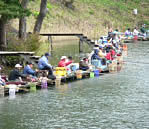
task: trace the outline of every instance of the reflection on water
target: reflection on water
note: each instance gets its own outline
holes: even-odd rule
[[[60,57],[65,55],[66,56],[72,56],[75,61],[77,62],[79,61],[79,57],[81,57],[85,55],[83,54],[86,53],[91,52],[92,48],[92,47],[85,43],[83,43],[83,51],[84,53],[81,54],[79,52],[79,40],[74,40],[72,41],[62,41],[62,44],[61,42],[55,43],[53,43],[53,50],[52,59],[50,60],[51,64],[56,65],[57,65],[60,59]]]
[[[147,72],[149,68],[149,64],[133,63],[130,61],[137,62],[144,62],[148,61],[149,53],[145,52],[148,50],[149,45],[146,41],[142,43],[134,44],[129,44],[128,57],[125,57],[124,61],[124,65],[121,71],[117,73],[113,74],[106,74],[106,75],[88,79],[81,80],[66,84],[61,85],[48,89],[37,90],[37,93],[32,93],[20,95],[16,95],[16,99],[9,99],[9,97],[0,98],[0,129],[149,129],[149,86],[148,88],[149,81],[149,72]],[[146,55],[141,57],[142,53],[146,53]]]

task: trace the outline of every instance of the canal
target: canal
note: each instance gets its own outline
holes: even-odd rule
[[[106,74],[103,76],[78,81],[51,88],[47,90],[39,90],[35,93],[29,93],[20,95],[16,95],[13,99],[9,97],[0,98],[0,129],[149,129],[149,63],[149,42],[140,42],[133,44],[128,44],[128,55],[124,59],[124,64],[122,69],[120,72],[113,74]]]

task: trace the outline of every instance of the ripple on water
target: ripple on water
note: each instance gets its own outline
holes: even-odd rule
[[[10,97],[0,98],[0,127],[3,129],[149,129],[149,86],[148,88],[149,81],[148,79],[149,75],[148,68],[149,70],[149,64],[137,63],[135,62],[147,62],[149,54],[146,53],[148,45],[146,42],[141,44],[128,44],[129,50],[128,55],[129,59],[125,56],[125,61],[123,68],[119,73],[113,74],[107,74],[98,78],[92,78],[74,82],[50,89],[46,90],[39,90],[35,93],[24,94],[22,95],[18,95],[13,99],[8,99]]]

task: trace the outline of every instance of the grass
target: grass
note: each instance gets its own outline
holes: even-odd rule
[[[148,5],[149,7],[149,1],[147,0],[143,0],[143,2],[139,0],[128,0],[125,2],[126,0],[76,0],[73,4],[76,8],[73,10],[67,8],[52,0],[54,2],[49,2],[50,0],[48,2],[47,9],[48,7],[48,12],[46,17],[43,22],[42,28],[41,29],[41,33],[82,33],[88,37],[92,39],[97,39],[102,35],[106,35],[109,27],[111,27],[114,29],[118,28],[121,31],[125,31],[128,27],[131,28],[135,27],[138,23],[144,23],[149,25],[149,10]],[[35,0],[37,1],[31,1],[28,7],[32,10],[33,14],[28,18],[27,29],[28,32],[32,32],[33,30],[36,18],[37,18],[40,7],[40,0]],[[37,55],[41,55],[46,51],[48,50],[47,43],[40,44],[40,48],[41,49],[37,50]],[[138,8],[138,15],[134,16],[132,12],[134,8]],[[64,38],[58,37],[56,37],[56,40],[64,40]],[[14,21],[14,27],[17,26],[18,22]],[[66,37],[67,40],[70,37]]]

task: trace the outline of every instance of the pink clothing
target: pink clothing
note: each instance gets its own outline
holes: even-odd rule
[[[111,52],[113,57],[114,55],[115,57],[116,53],[113,49]]]
[[[106,59],[108,60],[112,60],[111,53],[112,52],[110,52],[106,54]]]

